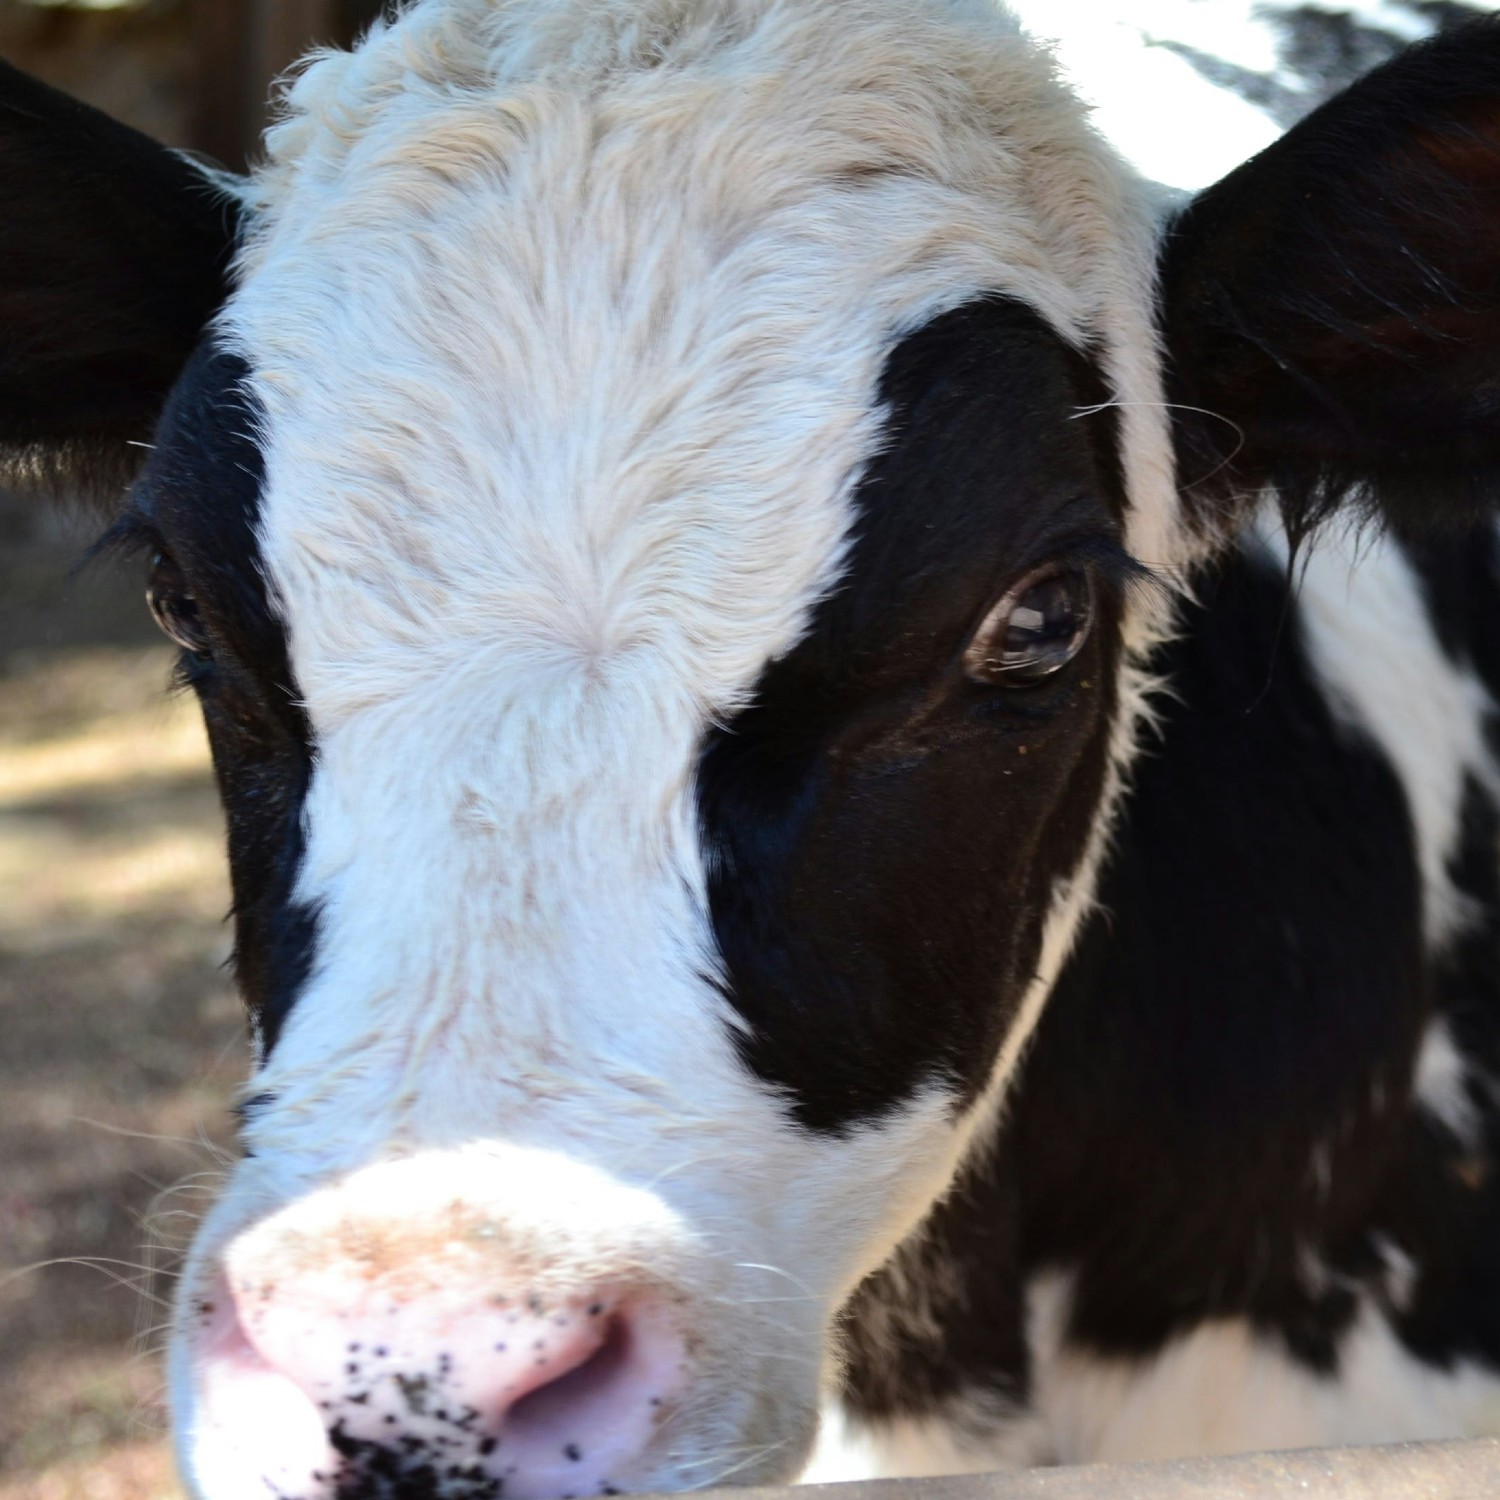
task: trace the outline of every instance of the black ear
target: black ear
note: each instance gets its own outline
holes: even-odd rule
[[[1216,414],[1176,413],[1185,494],[1209,504],[1274,486],[1293,528],[1305,527],[1351,496],[1405,531],[1462,522],[1500,502],[1500,22],[1485,21],[1448,33],[1397,57],[1309,116],[1279,141],[1195,199],[1168,232],[1162,268],[1163,323],[1171,400]]]
[[[141,453],[130,445],[149,439],[168,391],[223,297],[238,221],[232,199],[198,164],[0,62],[0,478],[96,493],[118,487],[133,471]]]

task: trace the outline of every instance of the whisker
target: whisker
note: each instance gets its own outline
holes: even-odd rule
[[[1075,408],[1068,420],[1075,420],[1109,410],[1142,407],[1189,412],[1210,417],[1232,428],[1243,437],[1243,431],[1234,420],[1213,410],[1176,402],[1128,401],[1112,400],[1088,406]]]
[[[780,1276],[790,1282],[802,1292],[807,1300],[818,1300],[815,1293],[805,1283],[781,1267],[763,1263],[735,1262],[735,1269],[759,1270]]]
[[[707,1481],[705,1487],[715,1487],[727,1478],[741,1471],[764,1458],[788,1446],[790,1440],[784,1439],[746,1454],[737,1462],[716,1473],[712,1478]]]
[[[108,1257],[58,1257],[23,1266],[0,1278],[0,1291],[25,1277],[51,1268],[65,1266],[78,1266],[96,1271],[118,1286],[125,1288],[164,1308],[171,1306],[168,1301],[148,1291],[135,1279],[123,1276],[109,1268],[116,1266],[124,1267],[136,1273],[139,1278],[148,1280],[154,1277],[153,1267]]]
[[[1174,402],[1124,401],[1110,401],[1075,409],[1067,420],[1075,420],[1113,409],[1132,407],[1147,407],[1171,411],[1179,411],[1202,415],[1228,426],[1236,436],[1234,449],[1207,473],[1181,483],[1181,488],[1189,490],[1202,485],[1233,463],[1246,446],[1246,436],[1244,428],[1232,419],[1211,409]]]

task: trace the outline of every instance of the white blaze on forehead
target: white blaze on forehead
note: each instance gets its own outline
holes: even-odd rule
[[[257,189],[263,213],[227,323],[254,367],[270,445],[263,530],[269,567],[289,606],[296,673],[320,732],[370,702],[399,699],[457,661],[488,681],[489,652],[526,695],[587,680],[627,685],[671,715],[732,712],[768,658],[788,648],[837,574],[852,481],[880,436],[873,396],[894,339],[947,307],[994,288],[1024,297],[1069,338],[1095,341],[1135,401],[1156,396],[1149,302],[1151,232],[1132,188],[1034,48],[985,5],[852,0],[830,7],[737,3],[498,3],[494,0],[428,0],[355,54],[327,57],[302,78]],[[1127,409],[1146,560],[1166,562],[1169,500],[1163,423]]]

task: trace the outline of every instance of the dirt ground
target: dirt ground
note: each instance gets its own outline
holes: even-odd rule
[[[162,1500],[177,1493],[162,1434],[159,1325],[186,1219],[211,1189],[230,1096],[244,1063],[238,1011],[225,975],[227,894],[218,817],[194,706],[165,694],[169,657],[144,612],[137,570],[103,566],[69,578],[94,527],[0,497],[0,1500]],[[185,138],[187,59],[179,8],[160,2],[137,14],[45,12],[0,0],[0,55],[174,142]]]
[[[161,1439],[160,1330],[174,1264],[190,1219],[212,1192],[227,1135],[227,1107],[246,1060],[239,1011],[222,966],[229,952],[221,829],[195,706],[164,691],[170,662],[144,611],[137,567],[102,567],[69,579],[89,529],[0,499],[0,1500],[153,1500],[176,1493]]]

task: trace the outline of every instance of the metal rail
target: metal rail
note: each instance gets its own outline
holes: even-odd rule
[[[792,1489],[728,1490],[713,1492],[722,1500],[1288,1500],[1500,1500],[1500,1439],[1336,1450],[1314,1450],[1144,1464],[1028,1469],[981,1475],[809,1486]]]

